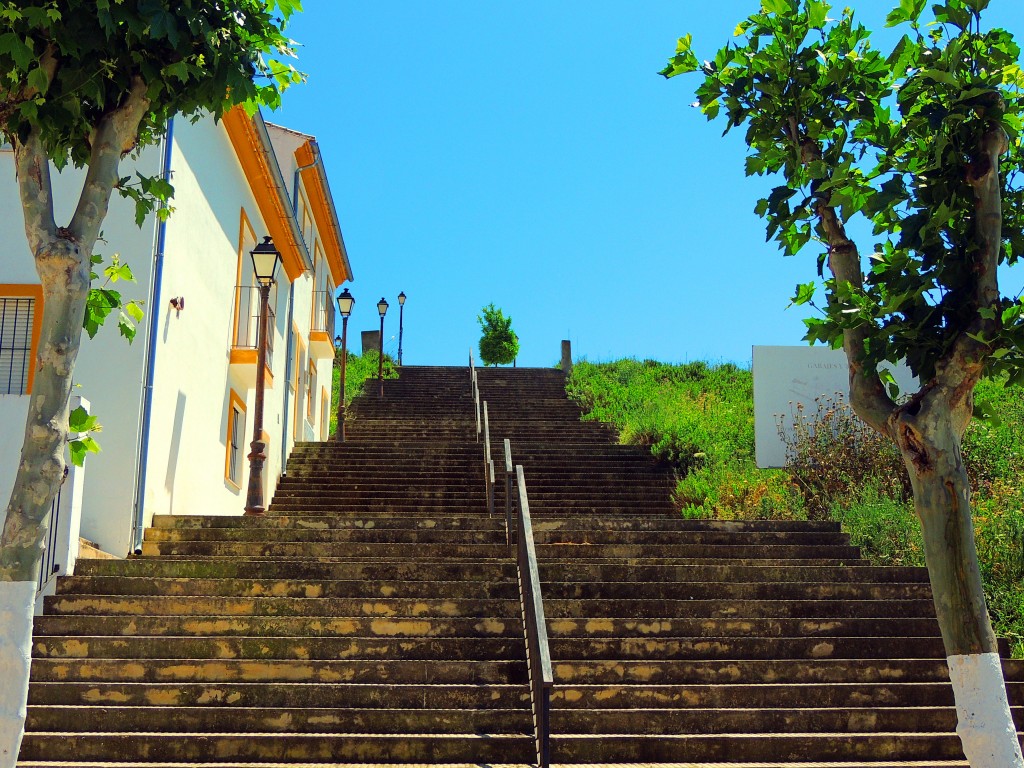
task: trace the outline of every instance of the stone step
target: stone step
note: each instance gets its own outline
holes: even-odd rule
[[[689,766],[701,761],[725,763],[731,767],[738,761],[761,761],[770,766],[786,766],[803,761],[839,761],[866,760],[899,765],[906,760],[963,760],[959,737],[951,733],[876,732],[851,734],[773,733],[638,736],[629,734],[559,735],[552,737],[552,763],[677,763],[684,757]],[[785,762],[777,761],[783,755]]]
[[[303,530],[366,529],[411,529],[476,530],[504,530],[504,519],[483,514],[472,516],[445,516],[441,515],[396,517],[392,514],[361,514],[322,516],[284,515],[270,515],[259,517],[233,516],[178,516],[162,515],[154,516],[154,526],[146,530],[147,535],[154,531],[206,529],[294,529]]]
[[[257,528],[218,529],[184,528],[167,530],[147,529],[144,541],[156,543],[187,542],[217,542],[226,543],[249,542],[259,545],[275,542],[347,544],[372,543],[417,544],[506,544],[504,520],[493,519],[489,529],[383,528],[355,528],[322,530]]]
[[[185,733],[331,733],[456,733],[523,734],[532,731],[531,714],[527,708],[432,709],[428,708],[401,709],[367,708],[204,706],[193,707],[34,705],[28,711],[26,726],[28,732],[62,732],[68,722],[75,722],[83,731],[97,733],[111,732],[162,731]]]
[[[823,708],[799,707],[780,709],[743,708],[731,709],[667,709],[663,708],[631,709],[553,709],[551,719],[552,732],[556,734],[639,734],[647,736],[680,733],[690,734],[811,733],[871,733],[880,732],[953,733],[958,722],[955,707],[836,707]],[[1024,708],[1014,707],[1011,713],[1019,729],[1024,723]]]
[[[373,558],[348,558],[332,560],[290,559],[277,558],[273,560],[240,558],[219,560],[179,558],[165,559],[133,557],[119,562],[89,561],[76,564],[76,574],[83,576],[107,576],[181,578],[303,579],[308,578],[323,580],[365,580],[480,581],[512,581],[516,579],[515,562],[507,555],[499,560],[461,561],[454,562],[450,560],[384,561]]]
[[[545,600],[590,599],[642,599],[649,600],[663,598],[678,600],[738,599],[743,600],[783,600],[832,599],[877,600],[932,599],[929,584],[916,583],[894,584],[815,582],[680,582],[672,581],[658,582],[542,582],[542,593]]]
[[[448,660],[444,661],[405,659],[372,660],[204,659],[183,660],[146,659],[144,663],[127,663],[121,659],[56,659],[36,658],[32,663],[31,680],[43,682],[206,682],[375,683],[381,685],[404,683],[521,684],[527,681],[526,662],[518,660]]]
[[[820,684],[886,682],[948,682],[948,672],[945,659],[831,659],[810,660],[794,659],[774,659],[764,660],[734,659],[725,664],[718,660],[606,660],[588,661],[573,659],[552,659],[556,687],[565,684],[612,684],[631,685],[741,683],[815,683]],[[1003,667],[1011,666],[1013,679],[1018,679],[1018,662],[1008,662]]]
[[[373,708],[450,709],[516,709],[530,706],[530,692],[525,684],[490,683],[486,686],[462,683],[392,683],[385,686],[376,682],[358,683],[319,682],[316,686],[301,682],[276,681],[271,685],[243,682],[35,682],[29,689],[29,705],[98,706],[149,706],[162,708],[208,706],[248,709],[261,707],[355,709]]]
[[[734,683],[637,685],[618,682],[603,684],[585,684],[563,683],[554,687],[552,694],[552,711],[575,709],[594,711],[606,709],[632,711],[638,709],[663,709],[669,711],[694,710],[698,712],[732,709],[755,709],[768,710],[813,708],[952,707],[954,703],[952,687],[946,679],[929,682],[910,682],[889,680],[863,683],[832,682],[827,685],[815,683]],[[1008,698],[1014,707],[1024,706],[1024,682],[1007,682]]]
[[[179,636],[202,637],[317,637],[402,639],[407,638],[482,638],[515,636],[523,630],[519,616],[502,617],[364,617],[360,616],[320,617],[285,616],[275,617],[244,617],[225,615],[201,616],[164,616],[154,615],[130,616],[44,615],[35,618],[35,630],[38,637],[51,636],[87,637],[92,636],[147,637]]]
[[[528,762],[534,754],[532,738],[522,735],[500,734],[373,734],[321,733],[307,734],[285,733],[208,734],[198,733],[101,733],[26,733],[21,750],[22,760],[138,760],[148,762],[166,760],[206,761],[215,754],[218,765],[228,760],[264,762],[278,760],[297,762],[326,761],[391,762],[412,760],[441,763],[460,762]]]
[[[802,564],[770,560],[759,564],[733,562],[665,563],[661,564],[639,561],[628,563],[591,563],[548,561],[539,563],[541,577],[543,582],[561,582],[594,581],[640,583],[651,581],[672,582],[737,582],[766,583],[787,582],[818,583],[828,581],[838,583],[928,583],[927,570],[922,568],[879,566],[846,562],[844,567],[821,560],[813,560]]]
[[[268,528],[207,528],[147,529],[144,540],[151,542],[218,541],[227,542],[290,542],[351,543],[368,542],[480,544],[505,543],[505,518],[490,518],[488,529],[428,528],[368,528],[364,527],[320,530]],[[534,532],[534,544],[549,546],[566,544],[589,547],[614,547],[622,545],[651,545],[655,552],[670,546],[815,547],[825,553],[836,547],[849,548],[849,535],[840,533],[750,532],[671,530],[637,531],[538,528]]]
[[[508,549],[504,543],[477,544],[441,543],[343,542],[333,543],[272,541],[237,542],[225,541],[201,541],[163,542],[143,541],[142,556],[179,556],[309,558],[358,557],[392,559],[426,559],[433,558],[470,559],[474,560],[508,558]]]
[[[233,516],[155,515],[152,530],[193,529],[237,529],[291,528],[313,530],[324,530],[354,528],[403,528],[504,530],[504,510],[502,506],[497,516],[491,517],[484,513],[473,516],[413,515],[402,517],[384,513],[353,513],[346,515],[270,515],[259,517]],[[667,516],[606,517],[588,520],[577,517],[547,517],[534,523],[534,533],[553,531],[701,531],[711,533],[791,533],[798,536],[839,532],[839,525],[830,523],[811,524],[794,521],[707,521],[685,520],[671,514]]]
[[[694,619],[690,618],[676,619],[622,618],[548,619],[547,630],[550,638],[681,638],[685,639],[743,637],[771,638],[775,637],[820,638],[849,636],[854,637],[936,637],[939,633],[936,618],[894,618],[842,618],[822,620],[806,619],[752,619],[742,618]]]
[[[613,599],[575,600],[545,599],[545,611],[548,619],[617,617],[640,618],[806,618],[810,619],[903,617],[916,618],[929,618],[934,616],[934,606],[931,600],[732,600]]]
[[[946,659],[940,636],[930,637],[775,637],[769,638],[752,636],[719,638],[707,637],[696,638],[600,637],[568,638],[556,637],[549,640],[553,660],[658,660],[745,659],[871,659],[882,658]]]
[[[507,557],[507,548],[497,534],[489,535],[490,543],[423,541],[381,541],[385,536],[367,536],[371,541],[312,541],[272,540],[269,529],[264,540],[242,541],[213,540],[209,541],[143,541],[142,556],[202,556],[305,557],[310,558],[333,557],[371,557],[425,559],[441,557],[457,559],[482,559]],[[760,546],[756,544],[668,544],[664,545],[580,543],[550,544],[538,542],[537,556],[544,559],[587,558],[663,559],[668,558],[693,558],[735,560],[767,557],[776,560],[812,560],[816,558],[854,561],[860,558],[857,547],[836,545],[828,546],[775,544]]]
[[[505,618],[519,616],[520,606],[518,600],[439,598],[404,599],[398,598],[297,598],[251,597],[92,595],[49,595],[45,601],[46,612],[69,615],[196,616],[311,616],[334,617],[358,616],[399,617],[488,617]]]
[[[498,581],[462,581],[446,582],[415,580],[316,580],[304,579],[278,580],[270,579],[134,578],[122,576],[71,576],[59,581],[56,592],[63,595],[80,594],[173,596],[205,596],[317,598],[323,597],[366,598],[386,597],[405,598],[424,598],[448,595],[464,598],[518,600],[518,585],[510,580]]]
[[[441,661],[504,660],[524,661],[526,657],[520,628],[509,622],[503,637],[475,638],[402,637],[396,638],[346,636],[334,637],[259,636],[255,637],[184,637],[178,636],[146,637],[92,636],[88,638],[34,636],[33,657],[49,659],[164,659],[197,660],[220,659],[247,660],[265,659],[284,660],[349,660],[428,659]]]

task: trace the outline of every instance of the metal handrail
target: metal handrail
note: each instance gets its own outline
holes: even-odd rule
[[[527,660],[530,679],[538,764],[539,768],[548,768],[550,764],[550,703],[553,684],[553,675],[533,533],[523,466],[518,464],[515,468],[516,477],[517,537],[517,563],[527,647]]]
[[[511,533],[513,529],[512,508],[512,485],[513,467],[511,453],[510,440],[506,437],[503,441],[505,466],[505,501],[506,535],[506,543],[511,551],[512,545],[512,538]]]
[[[474,359],[472,351],[469,352],[469,365],[471,394],[473,398],[476,422],[476,441],[479,442],[481,438],[481,425],[480,402],[478,382]]]
[[[506,438],[503,442],[504,453],[505,487],[506,540],[511,550],[513,525],[515,530],[517,571],[527,648],[527,664],[529,672],[538,768],[550,768],[550,704],[553,685],[553,675],[536,552],[525,479],[522,465],[515,466],[516,483],[512,481],[513,469],[510,440]],[[491,451],[488,404],[484,400],[482,426],[484,442],[483,454],[485,486],[489,514],[493,516],[495,509],[494,491],[495,469]],[[472,353],[470,353],[470,374],[477,419],[477,439],[479,442],[481,429],[479,388]],[[513,503],[516,510],[513,523]]]

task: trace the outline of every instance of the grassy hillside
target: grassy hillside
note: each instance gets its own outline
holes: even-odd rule
[[[679,477],[675,497],[681,516],[706,518],[829,519],[838,520],[869,559],[878,564],[923,565],[920,533],[900,457],[885,441],[861,430],[847,405],[832,402],[822,403],[816,413],[805,413],[798,433],[802,439],[790,446],[793,459],[789,470],[758,470],[754,463],[752,373],[733,364],[711,365],[701,362],[673,365],[629,359],[600,364],[576,363],[566,388],[583,405],[587,418],[610,422],[619,429],[622,442],[649,446],[655,455],[673,464]],[[998,416],[995,422],[971,424],[962,446],[974,490],[976,538],[991,611],[999,633],[1011,639],[1016,657],[1024,657],[1024,420],[1024,401],[1019,388],[1007,389],[997,382],[985,381],[977,389],[977,399]]]

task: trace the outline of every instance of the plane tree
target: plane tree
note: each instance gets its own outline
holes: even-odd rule
[[[746,174],[770,176],[777,184],[754,210],[767,222],[767,234],[786,254],[815,253],[818,277],[798,286],[792,302],[815,306],[820,313],[806,320],[807,340],[843,348],[849,363],[851,405],[862,420],[897,444],[910,477],[932,590],[958,710],[958,732],[971,766],[992,768],[1023,765],[979,572],[971,512],[971,492],[961,453],[961,439],[974,413],[974,387],[984,375],[1004,375],[1010,383],[1024,382],[1024,310],[1019,297],[1000,293],[998,271],[1024,253],[1021,132],[1024,81],[1019,49],[1008,30],[986,28],[981,19],[989,0],[939,0],[926,11],[926,0],[901,0],[887,17],[886,26],[899,27],[885,51],[871,46],[871,35],[848,8],[836,12],[820,0],[761,0],[759,10],[737,25],[733,40],[706,61],[697,59],[690,34],[680,39],[663,76],[698,73],[695,107],[730,130],[745,128]],[[919,390],[899,396],[890,369],[905,360],[920,383]]]
[[[173,191],[165,179],[121,176],[121,160],[160,139],[171,116],[218,118],[235,105],[277,107],[282,89],[302,78],[287,60],[293,53],[283,28],[291,14],[301,8],[298,0],[0,0],[0,139],[12,146],[28,248],[34,259],[44,297],[40,337],[22,452],[0,539],[0,667],[4,684],[0,692],[0,768],[14,766],[23,734],[30,656],[33,605],[49,510],[64,473],[69,430],[69,395],[84,322],[96,319],[89,304],[94,250],[112,196],[115,192],[135,202],[139,218],[169,210],[161,205]],[[51,171],[69,166],[84,168],[84,183],[73,214],[66,223],[55,220]]]

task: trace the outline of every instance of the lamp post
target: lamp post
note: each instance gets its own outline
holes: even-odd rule
[[[398,300],[400,307],[400,326],[399,333],[398,356],[398,364],[400,368],[402,365],[402,354],[403,350],[402,346],[404,322],[404,306],[406,299],[404,292],[400,292],[398,296]]]
[[[383,373],[383,346],[384,324],[384,319],[389,305],[383,297],[382,297],[377,306],[380,318],[379,351],[379,364],[378,368],[379,390],[379,397],[383,398],[384,394]]]
[[[345,442],[345,415],[346,411],[345,398],[347,351],[347,323],[355,302],[347,288],[337,296],[337,306],[342,318],[342,329],[341,344],[342,352],[340,374],[339,400],[337,410],[337,418],[336,441]]]
[[[255,278],[260,289],[260,318],[258,332],[258,346],[253,434],[250,456],[250,470],[245,510],[246,516],[262,516],[265,512],[263,489],[263,469],[266,459],[266,443],[263,439],[263,419],[265,384],[266,351],[269,320],[269,295],[280,256],[271,239],[268,235],[251,252]]]

